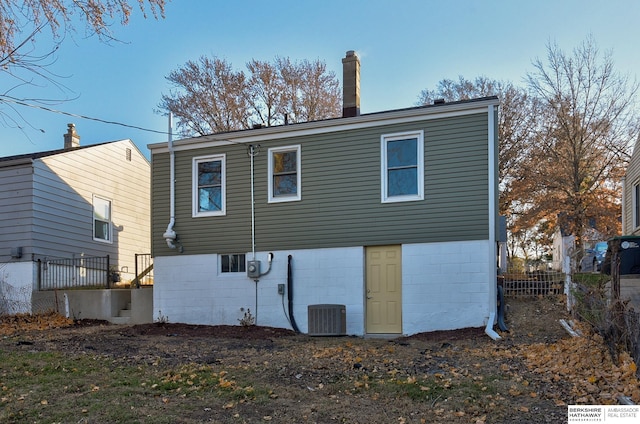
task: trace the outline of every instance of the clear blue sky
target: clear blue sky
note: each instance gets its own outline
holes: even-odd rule
[[[361,60],[361,112],[365,113],[413,106],[422,88],[432,89],[444,78],[456,79],[460,75],[470,79],[480,76],[522,84],[526,73],[532,71],[531,60],[545,57],[548,41],[556,42],[568,52],[592,34],[602,51],[612,50],[616,70],[635,78],[640,75],[640,2],[633,0],[588,1],[582,0],[544,0],[528,1],[506,0],[327,0],[319,1],[285,0],[269,1],[247,0],[173,0],[167,4],[165,20],[143,19],[137,8],[128,26],[113,25],[113,36],[125,43],[104,44],[95,38],[85,38],[81,27],[76,35],[67,36],[50,71],[65,77],[58,80],[71,91],[62,94],[53,87],[25,88],[11,92],[15,96],[47,98],[73,97],[70,101],[51,106],[63,111],[160,131],[167,131],[167,118],[153,112],[163,94],[171,89],[164,77],[185,63],[202,55],[217,56],[230,61],[236,70],[245,70],[245,63],[254,58],[269,61],[279,55],[293,60],[320,59],[341,79],[341,60],[347,50],[357,50]],[[0,157],[61,148],[68,123],[75,123],[83,145],[130,138],[148,155],[147,144],[167,141],[165,135],[17,106],[18,110],[35,129],[27,127],[22,131],[0,124]],[[0,72],[0,93],[7,89],[8,79]]]

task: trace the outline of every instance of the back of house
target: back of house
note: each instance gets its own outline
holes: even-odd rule
[[[345,92],[345,116],[334,119],[209,135],[152,145],[152,249],[155,263],[154,316],[171,322],[236,325],[250,321],[260,325],[289,328],[312,334],[395,335],[487,325],[496,305],[497,141],[497,98],[493,97],[368,114],[359,114],[359,103],[346,105],[346,99],[355,97]],[[353,81],[344,81],[345,90],[360,86],[357,71]],[[355,57],[350,51],[343,63]]]

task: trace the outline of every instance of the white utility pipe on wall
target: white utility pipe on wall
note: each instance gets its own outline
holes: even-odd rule
[[[175,243],[177,236],[173,228],[175,224],[175,156],[173,147],[172,132],[172,112],[169,113],[168,132],[169,137],[168,141],[168,145],[170,157],[170,221],[166,230],[163,236],[165,239],[169,248],[176,249],[176,243]]]

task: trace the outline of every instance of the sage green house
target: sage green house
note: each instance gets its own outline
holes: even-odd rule
[[[496,303],[497,142],[498,98],[493,97],[367,114],[356,113],[342,118],[208,135],[151,145],[152,181],[152,248],[155,266],[154,315],[173,322],[238,325],[247,316],[264,326],[292,328],[311,334],[404,334],[469,327],[492,327]]]

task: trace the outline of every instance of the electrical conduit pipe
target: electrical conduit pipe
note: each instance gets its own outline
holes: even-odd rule
[[[292,255],[288,255],[287,281],[288,309],[289,316],[289,320],[291,324],[292,328],[296,333],[301,333],[296,323],[293,313],[293,286],[292,263]]]

